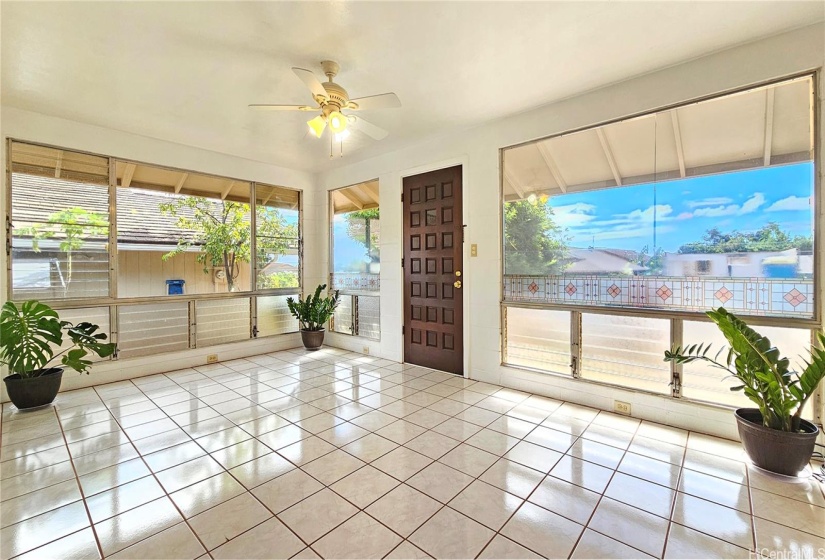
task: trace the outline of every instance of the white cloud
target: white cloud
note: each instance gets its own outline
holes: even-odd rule
[[[553,207],[554,216],[553,219],[558,225],[564,228],[572,228],[581,227],[596,219],[595,212],[596,206],[585,203],[576,203],[574,204]]]
[[[741,206],[737,204],[732,204],[712,206],[705,206],[696,208],[693,213],[696,217],[719,217],[733,215],[743,215],[752,213],[756,211],[765,204],[766,200],[762,193],[756,193],[745,201]]]
[[[720,206],[729,204],[733,202],[733,200],[729,198],[723,197],[712,197],[699,200],[691,201],[687,201],[686,203],[689,208],[695,208],[709,206]]]
[[[610,219],[590,220],[571,231],[575,243],[588,243],[616,239],[648,237],[653,235],[654,212],[657,224],[656,231],[660,233],[672,231],[672,227],[665,226],[661,223],[674,220],[673,209],[670,205],[657,205],[643,209],[638,209],[625,214],[614,214]]]
[[[741,209],[738,214],[740,215],[747,214],[754,212],[766,203],[766,199],[762,193],[756,193],[742,205]]]
[[[810,210],[811,206],[809,197],[804,197],[791,196],[779,200],[774,203],[765,210],[766,212],[785,211],[805,211]]]

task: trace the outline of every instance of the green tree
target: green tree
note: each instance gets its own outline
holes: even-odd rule
[[[80,207],[72,207],[50,214],[46,224],[39,224],[17,229],[15,235],[26,236],[31,236],[32,250],[37,253],[41,252],[40,241],[47,239],[57,239],[59,250],[66,253],[66,272],[64,286],[64,297],[67,295],[73,272],[73,253],[80,250],[90,237],[106,237],[108,233],[108,220],[104,214],[93,212]]]
[[[782,251],[795,248],[801,251],[811,251],[813,247],[812,236],[796,236],[792,237],[775,222],[770,222],[754,232],[748,233],[735,230],[725,234],[718,228],[712,228],[706,231],[701,241],[684,244],[677,251],[682,254],[709,253],[723,253],[769,251]]]
[[[658,247],[654,250],[653,255],[649,255],[649,246],[646,244],[638,254],[637,265],[647,267],[647,271],[643,274],[653,276],[662,274],[664,267],[664,252],[662,248]]]
[[[553,275],[562,273],[567,265],[566,259],[569,253],[569,239],[564,230],[554,222],[552,207],[538,199],[534,204],[527,200],[505,203],[504,214],[504,233],[505,273],[512,274]]]
[[[166,203],[159,203],[159,209],[163,214],[175,216],[177,220],[177,227],[188,232],[179,239],[176,248],[162,256],[165,261],[194,247],[200,250],[196,260],[202,264],[204,273],[209,273],[209,267],[222,267],[225,273],[228,291],[234,291],[241,263],[249,263],[251,255],[251,230],[248,204],[188,196]],[[282,254],[288,247],[291,238],[297,238],[297,226],[288,224],[278,210],[270,207],[259,207],[257,214],[258,237],[266,240],[258,244],[257,253],[258,263],[268,262],[271,254]]]
[[[345,216],[347,223],[347,235],[353,240],[359,243],[365,247],[366,255],[370,263],[378,262],[380,258],[379,241],[379,233],[375,229],[375,222],[380,221],[380,215],[379,208],[348,212]]]

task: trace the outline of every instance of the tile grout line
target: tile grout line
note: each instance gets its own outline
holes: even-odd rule
[[[138,455],[143,463],[163,492],[165,496],[182,518],[184,522],[206,552],[209,552],[200,537],[194,530],[186,517],[161,483],[156,474],[147,463],[143,455],[134,443],[131,437],[123,428],[118,418],[113,417],[127,439],[132,445],[138,453]],[[141,542],[158,534],[171,527],[170,526],[117,550],[111,554],[114,554]],[[95,392],[105,405],[105,403],[95,387]],[[106,558],[102,553],[101,547],[101,558]],[[137,388],[140,390],[140,387],[131,383]],[[147,504],[142,504],[136,507],[141,507]],[[156,500],[152,500],[145,503],[150,503]],[[137,508],[133,508],[126,511],[131,511]],[[178,525],[176,523],[172,526]]]
[[[666,555],[670,537],[673,524],[673,518],[676,507],[676,503],[679,498],[679,490],[684,474],[685,467],[684,464],[688,449],[687,445],[689,438],[689,431],[685,442],[686,445],[682,454],[679,473],[676,484],[673,503],[671,504],[670,513],[668,519],[668,526],[665,535],[665,540],[662,555],[662,559]]]
[[[246,395],[239,393],[238,392],[238,396],[241,397],[245,398],[250,401],[253,405],[257,406],[261,406],[261,407],[266,409],[271,414],[273,414],[284,420],[289,424],[297,426],[299,422],[300,422],[306,418],[299,418],[297,421],[289,420],[275,413],[268,409],[267,409],[258,403],[252,400]],[[428,394],[436,396],[441,397],[439,400],[429,404],[421,409],[426,408],[430,410],[435,410],[428,408],[437,402],[442,402],[445,398],[457,403],[468,404],[461,401],[457,401],[453,399],[449,399],[450,395],[445,396],[436,394],[437,393],[428,393]],[[238,374],[248,378],[250,381],[254,381],[256,383],[260,383],[266,386],[266,382],[262,382],[249,376],[245,374],[241,371],[233,370],[232,369],[232,368],[227,366],[228,369],[232,370],[232,372],[233,373],[226,373],[226,375],[229,375]],[[311,402],[313,401],[303,401],[300,399],[293,396],[293,393],[285,393],[283,394],[287,397],[293,398],[299,401],[300,401],[301,404],[297,404],[296,406],[301,406],[304,404],[310,404],[312,407]],[[157,403],[155,403],[153,398],[149,396],[139,386],[135,384],[139,391],[145,395],[155,406],[159,408],[165,413],[165,412],[161,406],[157,405]],[[213,381],[214,383],[222,385],[231,391],[236,392],[232,388],[226,385],[225,385],[219,381],[214,381],[214,378],[208,376],[202,373],[198,372],[199,374],[204,376],[204,377],[209,379]],[[355,438],[357,439],[347,442],[340,446],[334,444],[335,449],[340,449],[346,453],[347,451],[342,448],[362,438]],[[422,389],[418,389],[418,390],[405,397],[401,397],[401,398],[394,397],[395,400],[392,402],[397,402],[402,400],[414,394],[417,394],[423,392],[427,392]],[[240,425],[236,422],[228,418],[222,413],[218,412],[219,416],[223,418],[230,422],[233,426],[240,427]],[[292,377],[293,376],[286,374],[282,374],[282,376],[287,377],[291,377],[293,378],[291,379],[295,379],[296,384],[301,383],[306,383],[307,379],[304,379]],[[189,391],[186,387],[182,386],[179,384],[174,380],[168,377],[166,378],[173,382],[173,383],[179,387],[184,391],[189,392]],[[448,453],[453,450],[451,450],[446,453],[442,454],[439,458],[431,461],[430,465],[434,463],[435,462],[440,462],[441,457],[442,458]],[[460,441],[459,440],[458,445],[466,445],[471,446],[474,448],[473,444],[467,443],[466,439],[464,440]],[[416,438],[412,438],[412,439],[408,441],[403,444],[396,444],[396,449],[399,447],[404,447],[407,449],[411,449],[404,446],[411,441]],[[379,435],[379,437],[383,437],[378,434],[374,431],[368,429],[367,432],[369,432],[365,434],[361,437],[365,437],[368,435],[372,434]],[[323,535],[317,539],[319,540],[327,535],[341,525],[339,524],[328,532]],[[458,390],[450,394],[454,394],[456,392],[467,389],[467,387],[460,387],[450,386],[457,389]],[[312,387],[308,389],[303,389],[306,390],[311,390],[315,388],[318,388],[326,384],[320,384],[318,385],[312,385]],[[349,419],[351,420],[345,420],[341,423],[349,423],[358,426],[358,425],[351,422],[352,419],[359,417],[357,416],[355,417]],[[393,423],[406,418],[406,416],[402,417],[394,417]],[[310,372],[318,369],[322,369],[326,366],[322,365],[312,369],[306,371]],[[432,428],[429,428],[425,426],[421,426],[426,431],[419,435],[422,435],[428,431],[432,431]],[[374,408],[366,405],[359,405],[371,409],[370,411],[380,410],[378,408]],[[536,427],[541,425],[541,423],[537,424],[534,424],[533,428],[525,436],[525,437],[531,433]],[[391,382],[393,387],[398,386],[402,386],[405,384],[403,383],[397,383]],[[448,415],[450,418],[454,418],[463,411]],[[385,455],[386,455],[386,453],[382,455],[373,459],[374,460],[369,463],[364,462],[367,466],[373,462],[379,458]],[[385,496],[388,492],[380,496],[374,500],[371,504]],[[254,434],[249,434],[253,440],[261,441],[256,439],[259,436],[252,435]],[[400,546],[405,542],[409,542],[408,540],[402,537],[402,542],[397,546]],[[319,374],[319,376],[321,375],[328,375],[334,377],[334,372],[330,372],[330,373],[323,374]],[[494,412],[500,416],[498,417],[502,417],[506,415],[506,411],[505,413]],[[316,433],[310,432],[309,431],[310,435],[309,437],[318,437]],[[613,476],[616,472],[618,472],[618,467],[617,465],[616,469],[611,469],[614,471],[612,476],[611,474],[611,481]],[[436,514],[440,511],[445,507],[447,507],[446,505],[442,505],[436,512]],[[193,393],[188,393],[191,395],[190,398],[194,398],[200,400],[197,396],[192,394]],[[629,448],[625,448],[624,452],[623,457],[629,452]],[[398,374],[403,374],[403,370],[399,372],[392,372],[392,375]],[[487,429],[487,427],[491,422],[485,426],[481,426],[481,429]],[[187,433],[188,437],[189,436],[190,440],[194,441],[194,437],[193,439],[192,436]],[[356,400],[350,400],[350,403],[358,403],[358,401]],[[504,457],[502,456],[504,455],[498,455],[497,461]],[[432,516],[422,523],[422,525],[426,524]],[[377,394],[381,393],[380,389],[379,391],[372,392],[372,394]],[[330,414],[332,413],[328,411],[330,410],[323,410],[323,413],[327,413]],[[295,464],[296,468],[297,468],[302,470],[302,472],[306,472],[307,471],[303,471],[300,466],[296,465]],[[374,369],[370,371],[376,371],[379,369],[384,369],[381,367]],[[546,479],[549,474],[545,473],[543,480]],[[183,427],[178,424],[176,421],[177,427],[182,429]],[[634,438],[639,428],[637,425],[636,432],[634,432]],[[342,476],[342,480],[344,478],[354,473],[350,473],[343,477]],[[474,477],[473,482],[474,482],[480,478],[478,477]],[[324,488],[330,488],[331,485],[324,485]],[[592,418],[589,422],[588,426],[592,424],[593,420]],[[207,455],[211,456],[211,453],[210,453],[204,449]],[[485,393],[485,398],[486,398],[493,395],[486,394]],[[275,453],[282,457],[277,451],[278,450],[273,450]],[[202,446],[199,442],[195,441],[198,445],[202,448]],[[523,499],[523,502],[529,500],[529,495],[528,498]],[[434,385],[437,385],[444,382],[436,382],[438,383],[434,383]],[[528,397],[524,399],[521,401],[522,403],[527,400]],[[259,367],[263,367],[268,369],[268,366],[260,366],[259,364]],[[167,395],[161,395],[157,398],[161,398]],[[358,507],[359,511],[364,511],[364,513],[366,513],[365,511]],[[379,520],[375,520],[379,523],[383,526],[384,526]],[[521,441],[525,440],[523,439],[525,438],[517,438]],[[212,408],[206,403],[205,404],[204,402],[205,406]],[[468,405],[467,408],[468,408],[476,405]],[[403,481],[402,480],[400,484],[407,484]],[[348,520],[351,518],[347,518],[348,519],[341,523],[343,524]],[[414,424],[414,422],[408,420],[406,421]],[[362,467],[353,472],[357,472],[357,470],[359,470],[364,467],[362,465]],[[226,447],[230,447],[236,444],[229,444],[231,445]],[[684,463],[684,453],[683,456],[682,463]],[[224,468],[224,472],[226,472],[229,470]],[[278,516],[273,513],[273,516],[277,518],[277,517]],[[332,392],[329,394],[334,395],[338,393],[332,393]],[[536,490],[534,489],[531,493],[530,496]],[[379,380],[383,378],[380,377],[375,380]],[[563,404],[568,401],[562,401],[562,405]],[[478,424],[470,423],[476,426],[478,426]],[[372,518],[372,516],[368,513],[366,514]],[[139,452],[139,453],[142,458],[143,454]],[[497,531],[496,534],[492,537],[494,538],[498,533]],[[304,542],[303,539],[300,539],[300,536],[299,539],[302,542]],[[358,385],[353,385],[353,387],[358,387]],[[680,469],[680,479],[682,474]],[[319,457],[318,457],[312,460],[318,459],[321,458]],[[268,508],[267,508],[270,512],[271,513],[273,512]],[[516,407],[511,407],[510,411],[511,410]],[[639,425],[641,425],[641,419],[638,420],[640,420]],[[311,550],[314,550],[310,547],[307,547]],[[220,375],[218,375],[214,377],[220,377]],[[130,442],[133,441],[129,437]],[[489,466],[484,472],[490,468]],[[296,504],[301,502],[300,501],[295,504],[293,505],[298,505]],[[290,366],[286,366],[285,369],[286,369]],[[249,421],[249,422],[254,421],[254,419]],[[416,546],[411,543],[409,543],[413,546]],[[249,461],[254,460],[256,460],[254,458]],[[250,492],[252,491],[248,490],[246,491],[252,493]],[[512,514],[511,516],[508,520],[512,518]],[[344,496],[341,497],[345,500],[347,499],[342,497]],[[421,376],[417,376],[419,377],[423,377],[423,375]],[[271,389],[276,389],[277,391],[276,387]],[[266,444],[262,444],[267,447]],[[336,484],[339,481],[335,481]],[[669,521],[670,524],[673,521]],[[395,533],[393,530],[393,533],[397,534],[399,533]],[[165,416],[169,417],[168,414]],[[210,434],[206,434],[204,436],[208,435]],[[569,450],[571,448],[568,448],[568,452]],[[483,474],[483,472],[482,475],[478,475],[480,476],[484,475]],[[519,506],[519,510],[520,508],[522,506]],[[333,364],[328,364],[331,365],[335,365]],[[391,376],[391,375],[388,375],[388,377]],[[410,402],[408,401],[403,401],[406,402]],[[326,454],[322,456],[321,457],[322,457],[326,455]],[[516,513],[514,512],[513,516]],[[310,377],[309,379],[313,379]],[[227,401],[223,401],[221,402],[225,402]],[[215,404],[219,404],[221,403],[217,403]],[[480,407],[478,408],[482,408],[484,407]],[[285,409],[283,410],[287,410],[289,409]],[[485,409],[483,410],[487,410],[489,409]],[[118,425],[120,425],[119,423],[118,421]],[[501,433],[503,432],[499,432],[497,433]],[[64,438],[65,440],[65,436],[64,434]],[[446,436],[444,437],[448,437],[450,436]],[[395,442],[393,441],[393,443],[397,443]],[[464,471],[460,471],[458,472],[462,472]],[[678,493],[678,489],[677,487],[677,491]],[[421,528],[419,527],[415,529]],[[197,373],[197,370],[193,370],[196,371]],[[531,395],[532,397],[532,394],[528,394]],[[397,488],[398,486],[394,487]],[[392,529],[388,529],[391,530],[392,532]],[[501,390],[501,388],[498,389]],[[283,393],[283,391],[280,392]],[[515,405],[518,406],[518,404]],[[576,438],[579,439],[579,437]],[[336,495],[338,495],[337,492]],[[266,507],[265,504],[264,507]],[[288,525],[287,528],[289,528]],[[249,368],[252,369],[254,368]],[[388,370],[391,371],[393,370]],[[426,375],[428,374],[423,374]],[[484,393],[479,393],[482,394]],[[421,405],[416,405],[419,406]],[[550,416],[549,414],[548,417]],[[311,417],[306,417],[309,418]],[[242,422],[245,423],[247,422]],[[437,426],[432,426],[435,427]],[[434,432],[437,433],[439,432]],[[308,438],[303,438],[306,439]],[[302,441],[304,440],[299,440]],[[482,450],[485,451],[487,450]],[[244,464],[246,463],[241,463]],[[151,468],[150,471],[151,473]],[[644,480],[646,479],[641,479]],[[463,488],[462,491],[464,490]],[[221,502],[224,503],[226,502]],[[212,506],[215,507],[217,506]],[[292,507],[294,506],[289,506]],[[434,513],[433,516],[435,515]],[[506,526],[506,521],[505,524]],[[256,527],[258,526],[257,524]],[[244,533],[246,532],[245,530]],[[414,530],[413,533],[415,532]]]
[[[104,558],[102,546],[87,503],[84,490],[80,481],[69,446],[58,411],[57,407],[52,406],[59,427],[62,435],[72,469],[75,476],[75,481],[77,485],[88,521],[94,537],[98,553],[100,558]]]

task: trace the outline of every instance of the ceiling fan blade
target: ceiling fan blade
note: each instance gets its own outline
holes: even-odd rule
[[[356,129],[366,134],[376,140],[383,140],[389,133],[385,130],[359,117],[351,116],[354,118],[353,125]]]
[[[393,92],[359,98],[351,100],[349,108],[356,110],[389,109],[401,107],[401,103],[399,97],[394,93]],[[356,106],[352,106],[353,102]]]
[[[327,99],[328,95],[324,87],[316,77],[312,71],[300,68],[294,67],[292,69],[296,75],[310,90],[312,92],[313,98],[322,97],[323,99]]]
[[[313,111],[318,109],[317,107],[313,107],[301,105],[286,105],[264,104],[250,104],[249,107],[255,110],[266,111]]]

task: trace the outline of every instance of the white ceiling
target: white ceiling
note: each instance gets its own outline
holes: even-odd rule
[[[437,2],[2,2],[2,104],[299,169],[318,170],[355,161],[421,141],[428,136],[488,121],[714,51],[824,19],[825,4],[821,2]],[[329,143],[306,136],[307,113],[259,113],[247,109],[249,103],[310,103],[311,96],[289,68],[296,65],[320,72],[319,61],[330,58],[342,64],[338,80],[354,98],[394,90],[402,100],[402,109],[362,112],[363,116],[391,133],[379,143],[357,134],[345,143],[345,158],[329,161]]]

